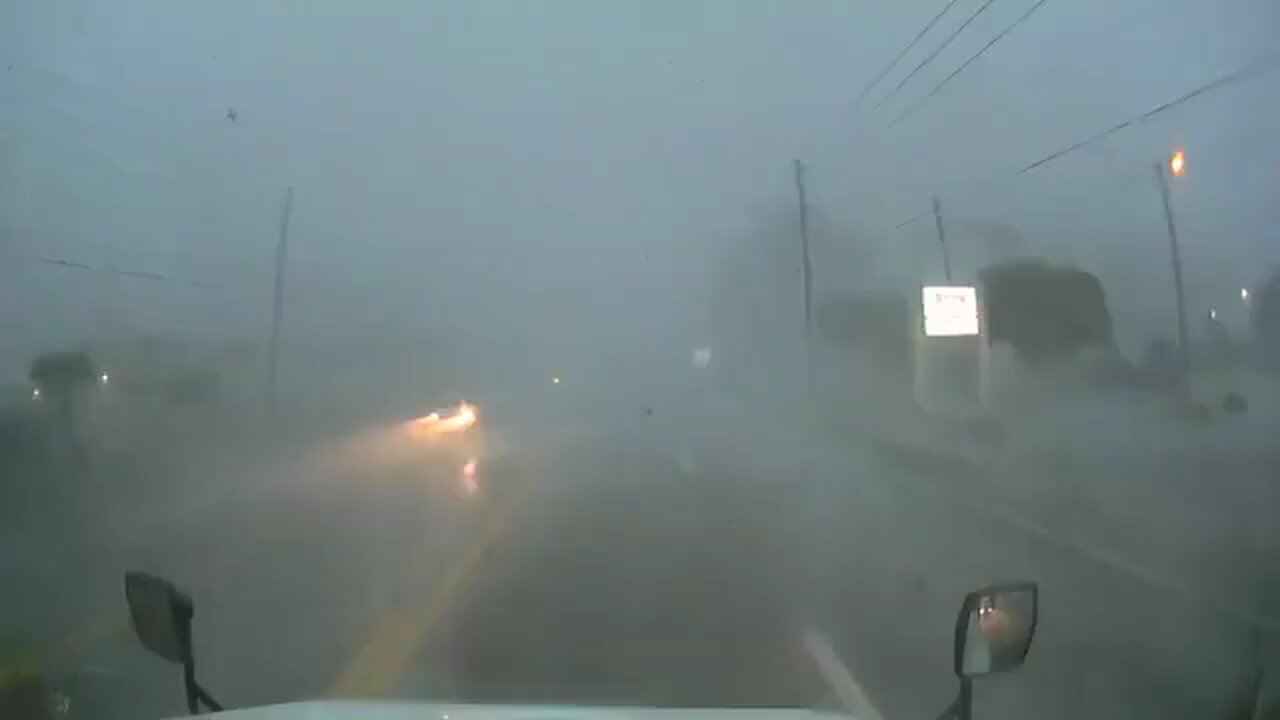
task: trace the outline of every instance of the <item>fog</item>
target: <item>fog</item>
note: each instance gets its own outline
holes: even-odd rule
[[[10,0],[0,12],[0,469],[7,477],[0,584],[31,588],[0,624],[0,671],[26,643],[54,676],[95,668],[149,717],[180,710],[180,692],[137,693],[172,680],[125,634],[118,578],[128,568],[169,574],[208,612],[208,676],[241,705],[336,694],[440,700],[825,707],[854,712],[798,639],[819,633],[885,718],[938,711],[952,693],[951,624],[966,590],[1013,578],[1040,582],[1045,614],[1026,668],[993,681],[977,706],[991,717],[1209,717],[1251,700],[1275,681],[1275,472],[1276,382],[1246,364],[1201,363],[1191,394],[1214,420],[1192,430],[1162,394],[1092,385],[1071,362],[1042,373],[1004,343],[980,352],[977,410],[927,364],[933,347],[915,332],[921,284],[976,284],[984,266],[1029,255],[1084,268],[1102,283],[1118,356],[1135,366],[1151,341],[1176,336],[1168,231],[1154,168],[1184,148],[1189,168],[1169,184],[1196,352],[1209,309],[1248,348],[1250,305],[1242,298],[1280,265],[1273,191],[1280,179],[1280,6],[1267,0],[955,0],[646,0],[306,2],[302,1]],[[33,373],[33,357],[82,349],[111,380],[80,395],[65,434]],[[467,401],[479,408],[478,433],[441,440],[425,418]],[[910,315],[840,318],[840,299],[900,298]],[[214,411],[173,400],[190,371],[216,380]],[[276,394],[268,392],[275,291],[281,297]],[[261,638],[282,649],[276,669],[251,662]],[[1245,394],[1249,412],[1228,417],[1221,399]],[[938,24],[890,64],[935,16]],[[813,272],[804,287],[804,232]]]
[[[92,326],[260,336],[270,296],[271,250],[284,188],[298,189],[288,280],[291,311],[291,338],[376,326],[401,335],[438,325],[510,335],[532,327],[604,340],[622,325],[634,336],[660,335],[674,309],[700,333],[710,276],[754,201],[785,202],[791,194],[788,161],[797,156],[811,162],[815,201],[877,248],[928,245],[929,222],[893,232],[895,224],[927,210],[929,193],[942,192],[954,213],[1019,224],[1024,233],[1080,256],[1120,242],[1140,248],[1114,262],[1132,266],[1159,242],[1160,218],[1143,168],[1174,144],[1194,147],[1187,236],[1232,239],[1188,241],[1191,259],[1239,273],[1276,253],[1264,230],[1276,219],[1258,191],[1274,179],[1272,75],[1233,86],[1064,159],[1025,179],[993,178],[1274,52],[1278,22],[1269,3],[1239,1],[1211,8],[1194,3],[1049,3],[907,120],[888,131],[883,127],[1026,8],[996,2],[909,84],[874,111],[891,81],[850,110],[862,86],[938,8],[922,2],[890,10],[839,3],[574,3],[554,9],[505,3],[380,3],[360,13],[304,4],[14,3],[6,32],[5,202],[6,312],[39,298],[59,322],[7,318],[23,348],[81,335]],[[212,288],[164,287],[30,266],[32,256],[51,256],[205,282]],[[1052,229],[1087,212],[1105,226]],[[839,265],[818,274],[821,282],[840,282]],[[924,58],[925,42],[895,76]],[[975,8],[955,7],[953,26]]]

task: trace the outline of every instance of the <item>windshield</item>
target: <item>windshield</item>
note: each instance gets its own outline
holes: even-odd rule
[[[1274,3],[967,0],[886,3],[705,0],[678,2],[50,2],[11,0],[0,22],[0,700],[44,692],[63,714],[139,718],[183,713],[181,669],[145,651],[129,626],[122,575],[132,569],[168,577],[194,601],[194,655],[200,683],[229,708],[318,697],[685,707],[816,708],[933,718],[955,695],[955,621],[966,592],[996,582],[1035,581],[1043,605],[1023,667],[973,684],[975,718],[1261,717],[1280,692],[1277,546],[1280,326],[1277,84],[1280,14]]]

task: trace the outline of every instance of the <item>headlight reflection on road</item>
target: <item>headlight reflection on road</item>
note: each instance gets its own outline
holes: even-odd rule
[[[463,464],[461,471],[461,476],[458,488],[459,494],[466,498],[472,498],[478,495],[480,490],[478,475],[478,464],[476,459],[472,458]]]
[[[307,454],[308,473],[331,477],[338,475],[353,475],[365,482],[403,478],[410,474],[419,478],[424,472],[459,496],[469,498],[483,494],[480,482],[478,462],[483,453],[477,433],[478,412],[473,404],[463,402],[416,418],[385,424],[370,425],[341,437],[335,437],[312,448]]]

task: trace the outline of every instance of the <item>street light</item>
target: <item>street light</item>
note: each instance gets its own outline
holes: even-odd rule
[[[1161,196],[1167,230],[1177,323],[1180,376],[1179,388],[1181,398],[1185,403],[1190,401],[1190,356],[1182,266],[1177,232],[1170,201],[1169,183],[1164,164],[1157,161],[1153,166]],[[1183,149],[1174,149],[1169,157],[1167,166],[1169,175],[1180,178],[1185,172],[1185,157]]]

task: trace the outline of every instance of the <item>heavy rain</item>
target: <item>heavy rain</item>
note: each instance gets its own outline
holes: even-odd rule
[[[615,716],[813,718],[1280,718],[1280,210],[1280,6],[1266,0],[847,0],[372,0],[366,3],[235,0],[8,0],[0,17],[0,718],[166,718],[225,707],[234,717],[523,718]]]

